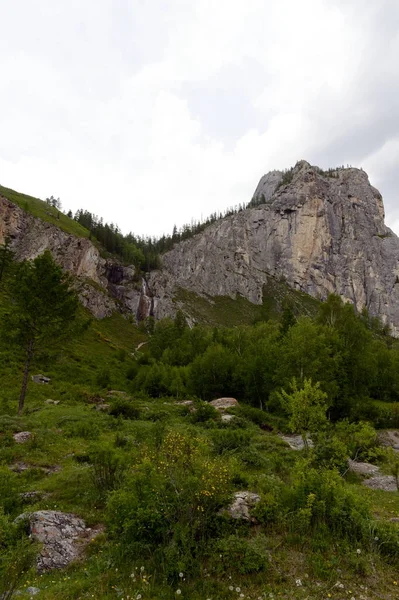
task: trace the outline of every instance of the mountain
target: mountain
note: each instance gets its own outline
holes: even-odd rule
[[[79,279],[81,300],[97,317],[103,317],[115,310],[131,312],[140,320],[150,315],[159,318],[175,314],[180,308],[189,320],[194,321],[199,317],[192,301],[211,307],[221,298],[248,302],[261,307],[270,291],[282,286],[290,293],[298,292],[317,299],[325,299],[329,293],[336,293],[360,311],[364,308],[390,326],[394,335],[399,335],[399,238],[384,224],[384,209],[381,194],[370,184],[366,172],[353,168],[340,168],[326,172],[301,160],[287,172],[273,171],[262,177],[247,209],[217,221],[192,238],[175,245],[173,249],[162,256],[163,269],[150,272],[144,277],[132,267],[123,266],[116,260],[102,257],[99,249],[89,240],[70,232],[62,222],[68,218],[63,214],[60,221],[47,222],[28,213],[9,199],[0,196],[0,243],[9,236],[18,259],[33,258],[46,248],[50,249],[58,262]]]

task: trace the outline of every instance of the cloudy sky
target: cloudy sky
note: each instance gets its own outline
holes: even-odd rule
[[[261,175],[272,169],[289,167],[302,157],[322,167],[351,164],[365,169],[384,197],[388,224],[399,232],[398,170],[399,160],[399,6],[398,0],[195,0],[0,0],[0,184],[40,197],[59,196],[65,209],[83,207],[119,225],[124,232],[157,235],[219,209],[249,201]]]

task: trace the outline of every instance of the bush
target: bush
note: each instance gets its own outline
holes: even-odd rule
[[[14,596],[17,589],[26,575],[26,573],[32,565],[36,554],[36,549],[30,540],[26,538],[22,530],[23,524],[19,525],[12,523],[5,517],[4,513],[0,510],[0,551],[1,555],[0,568],[0,597],[4,600],[9,600]]]
[[[249,540],[233,535],[228,537],[220,540],[215,545],[215,552],[219,555],[216,564],[221,563],[222,568],[222,572],[226,572],[237,571],[241,574],[245,574],[258,573],[266,570],[268,566],[267,545],[267,541],[265,537],[260,535]]]
[[[0,466],[0,510],[7,514],[17,514],[21,503],[19,493],[18,495],[19,488],[17,475],[8,468],[4,466]]]
[[[333,535],[346,538],[352,542],[360,542],[365,539],[367,530],[371,521],[370,513],[366,501],[348,486],[335,470],[319,471],[310,467],[307,461],[298,470],[292,487],[287,491],[286,506],[289,515],[289,522],[296,533],[307,535],[312,534],[321,528]]]
[[[207,402],[203,401],[197,401],[195,404],[195,411],[190,414],[190,419],[192,423],[203,423],[211,420],[214,421],[220,419],[220,416],[218,412],[212,405]]]
[[[217,454],[222,454],[227,451],[232,451],[236,450],[249,446],[250,440],[250,433],[244,430],[228,429],[222,429],[224,430],[219,430],[213,434],[212,439]]]
[[[111,535],[115,536],[126,554],[132,558],[143,558],[152,556],[157,552],[157,562],[163,565],[166,575],[173,579],[180,570],[188,573],[190,569],[199,568],[199,561],[194,559],[204,551],[207,541],[213,537],[218,529],[218,523],[222,518],[217,515],[219,509],[230,500],[228,469],[219,461],[207,459],[205,455],[206,449],[199,439],[175,433],[166,434],[158,451],[146,449],[134,472],[126,481],[122,488],[112,493],[107,504],[108,525]]]
[[[121,398],[114,401],[109,414],[115,417],[121,416],[126,419],[134,420],[140,418],[140,411],[137,407],[133,405],[131,401]]]
[[[121,454],[116,450],[110,446],[96,445],[89,450],[89,456],[92,467],[92,476],[93,484],[102,497],[108,492],[118,487],[122,482],[126,466],[125,462]]]

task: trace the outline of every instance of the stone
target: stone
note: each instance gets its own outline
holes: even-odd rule
[[[290,435],[285,435],[279,434],[279,437],[283,440],[289,445],[291,449],[296,450],[296,451],[303,450],[305,446],[301,435],[294,434]],[[307,441],[308,439],[308,445],[309,447],[313,447],[313,441],[308,436]]]
[[[127,392],[118,390],[111,390],[107,392],[107,396],[110,397],[124,398],[128,397],[128,396]]]
[[[376,475],[368,479],[365,479],[362,483],[368,488],[375,489],[392,492],[397,492],[398,489],[395,478],[393,476],[385,475]]]
[[[234,499],[231,505],[228,507],[227,512],[231,518],[239,520],[252,521],[254,522],[255,520],[250,513],[251,509],[260,501],[260,495],[247,491],[241,491],[234,494]]]
[[[31,439],[33,435],[31,432],[27,431],[17,433],[13,434],[13,438],[16,443],[21,444],[25,443]]]
[[[380,469],[376,466],[369,463],[359,462],[349,459],[348,464],[349,470],[360,475],[370,476],[371,475],[375,475],[379,473]]]
[[[234,415],[228,414],[225,414],[221,415],[221,421],[226,423],[230,422],[235,419]]]
[[[43,374],[39,374],[37,375],[33,375],[32,377],[32,381],[36,383],[47,384],[51,381],[51,379],[42,375]]]
[[[217,410],[223,411],[224,410],[231,408],[233,408],[239,405],[238,401],[234,398],[220,398],[214,400],[209,403],[212,406]]]
[[[395,430],[385,430],[387,431],[382,431],[378,433],[378,438],[380,442],[383,446],[390,447],[399,452],[399,431]]]
[[[41,590],[39,590],[41,589],[33,586],[29,586],[31,587],[26,588],[26,593],[30,595],[30,596],[34,596],[39,594]]]
[[[107,412],[109,411],[111,407],[110,404],[104,403],[98,403],[100,404],[96,404],[93,408],[97,411],[103,412]]]
[[[84,547],[96,533],[86,527],[84,521],[75,515],[58,511],[46,510],[42,510],[30,513],[24,513],[17,518],[16,521],[26,520],[29,524],[30,534],[34,540],[40,543],[41,547],[36,563],[37,569],[39,573],[55,569],[63,568],[72,562],[78,559],[81,554]]]
[[[40,491],[30,491],[26,492],[23,492],[19,494],[20,498],[26,503],[33,502],[40,499],[45,496],[45,493]]]

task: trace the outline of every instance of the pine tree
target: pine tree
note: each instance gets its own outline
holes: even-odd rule
[[[3,332],[7,337],[19,350],[24,363],[23,378],[19,399],[18,414],[22,414],[24,406],[30,370],[33,361],[39,351],[50,348],[70,334],[74,326],[77,313],[78,303],[76,292],[71,289],[71,280],[54,261],[50,252],[46,251],[32,262],[26,261],[19,265],[14,280],[10,286],[10,293],[13,306],[12,313],[7,314],[3,320]]]

